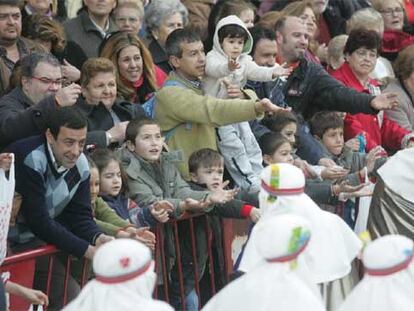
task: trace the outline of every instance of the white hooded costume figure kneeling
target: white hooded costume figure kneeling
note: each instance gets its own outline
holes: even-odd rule
[[[87,283],[77,298],[64,308],[63,311],[81,310],[84,311],[121,311],[128,310],[171,311],[174,309],[165,302],[155,300],[151,297],[156,283],[156,275],[154,271],[154,265],[149,248],[140,242],[132,239],[117,239],[101,246],[97,251],[93,259],[93,269],[96,277]]]
[[[251,310],[260,311],[276,310],[281,311],[324,311],[323,302],[315,284],[310,282],[306,283],[303,273],[299,272],[302,262],[300,258],[312,239],[312,234],[309,222],[302,217],[286,214],[260,221],[255,228],[257,250],[264,260],[261,264],[225,287],[206,304],[202,311],[211,311],[232,310],[247,311]]]
[[[334,214],[322,210],[304,193],[305,177],[300,169],[292,165],[284,163],[270,165],[263,170],[261,177],[261,189],[259,195],[259,199],[261,214],[260,222],[266,219],[284,214],[288,214],[302,216],[310,222],[312,234],[312,238],[304,254],[304,261],[315,283],[324,283],[336,280],[344,277],[350,273],[352,260],[357,256],[363,244],[341,218]],[[245,248],[239,267],[240,271],[247,272],[262,262],[263,258],[258,252],[256,245],[256,228],[254,227]]]
[[[339,311],[352,311],[356,310],[371,311],[410,311],[414,310],[414,267],[413,263],[414,247],[413,241],[406,237],[401,235],[388,235],[375,240],[367,245],[363,252],[362,260],[365,268],[365,275],[363,279],[354,289],[340,308]]]

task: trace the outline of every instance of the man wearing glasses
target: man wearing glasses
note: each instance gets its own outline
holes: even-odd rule
[[[21,72],[20,85],[15,88],[8,94],[4,96],[0,99],[0,151],[9,144],[17,140],[42,133],[46,130],[46,117],[52,112],[60,107],[74,105],[81,91],[80,85],[72,84],[62,88],[63,79],[59,61],[53,56],[49,54],[33,53],[21,59]]]

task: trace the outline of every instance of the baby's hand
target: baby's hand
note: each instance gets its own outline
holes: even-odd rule
[[[230,56],[228,59],[228,67],[229,71],[234,71],[240,68],[240,63],[238,63],[234,58],[233,60]]]
[[[286,77],[290,75],[292,71],[292,68],[289,68],[287,64],[285,63],[280,66],[281,65],[276,65],[274,68],[272,77],[275,78],[282,76],[284,76]]]

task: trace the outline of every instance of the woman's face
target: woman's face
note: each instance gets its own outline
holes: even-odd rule
[[[312,9],[308,7],[307,7],[299,17],[300,18],[304,21],[307,31],[307,33],[310,38],[314,38],[316,35],[317,26],[316,23],[316,18],[314,13]]]
[[[368,78],[368,75],[372,72],[375,67],[378,55],[376,50],[368,49],[361,47],[352,53],[345,56],[347,61],[349,64],[352,70],[358,77],[363,79]]]
[[[169,16],[164,19],[161,25],[158,29],[153,31],[153,33],[155,37],[162,46],[164,46],[167,38],[169,34],[173,31],[184,27],[183,20],[181,13],[177,12]]]
[[[239,18],[243,21],[247,28],[252,28],[254,25],[254,11],[250,9],[243,10],[240,14]]]
[[[315,14],[322,14],[326,9],[328,4],[328,0],[312,0],[312,4],[315,12]]]
[[[133,83],[140,79],[142,75],[143,71],[143,61],[140,50],[136,45],[131,45],[121,50],[119,54],[118,61],[118,66],[119,74],[126,80]]]
[[[126,7],[121,7],[116,10],[115,17],[115,22],[118,27],[120,31],[123,31],[134,34],[138,34],[140,30],[142,23],[142,22],[140,18],[138,10]]]
[[[385,0],[383,4],[382,5],[382,9],[380,12],[384,20],[385,31],[386,30],[402,30],[404,21],[404,12],[403,8],[399,2],[395,0]]]
[[[87,86],[82,88],[82,93],[85,98],[87,103],[91,105],[98,105],[99,103],[103,103],[107,109],[111,108],[115,101],[117,93],[116,86],[117,88],[115,74],[111,72],[101,72],[92,78],[91,78]]]
[[[51,3],[51,0],[28,0],[27,2],[35,11],[40,13],[44,12],[45,13],[49,11]]]

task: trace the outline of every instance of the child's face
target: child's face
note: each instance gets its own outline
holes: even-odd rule
[[[97,198],[99,193],[99,187],[100,183],[99,178],[99,172],[97,168],[94,168],[90,169],[90,187],[91,199],[91,203],[92,205],[95,204]]]
[[[116,196],[120,193],[122,186],[121,170],[118,162],[112,159],[105,168],[101,171],[100,178],[100,193],[112,196]]]
[[[242,52],[244,44],[244,39],[242,38],[232,38],[226,37],[225,39],[224,37],[222,44],[222,48],[225,54],[230,58],[234,60],[236,60],[238,56],[240,56]]]
[[[200,184],[204,184],[207,186],[208,190],[212,191],[216,189],[221,185],[223,181],[223,177],[224,169],[223,165],[218,165],[220,166],[204,167],[202,166],[197,169],[196,173],[191,173],[191,177],[192,181]]]
[[[267,164],[286,163],[293,164],[294,160],[292,154],[292,148],[291,143],[287,142],[281,145],[272,155],[265,155],[264,158],[264,162]]]
[[[343,128],[332,128],[328,130],[323,134],[322,138],[322,142],[323,144],[331,154],[336,155],[340,155],[342,152],[344,144]]]
[[[248,28],[252,28],[254,25],[254,11],[250,9],[247,9],[241,12],[239,17],[243,22],[246,26]]]
[[[292,122],[288,124],[281,130],[281,134],[289,140],[289,141],[292,145],[295,144],[296,140],[295,135],[297,131],[297,124],[293,122]]]
[[[162,149],[162,147],[164,140],[161,134],[161,131],[159,126],[155,124],[149,124],[141,127],[135,139],[134,152],[141,157],[146,160],[150,162],[155,162],[159,160]]]

